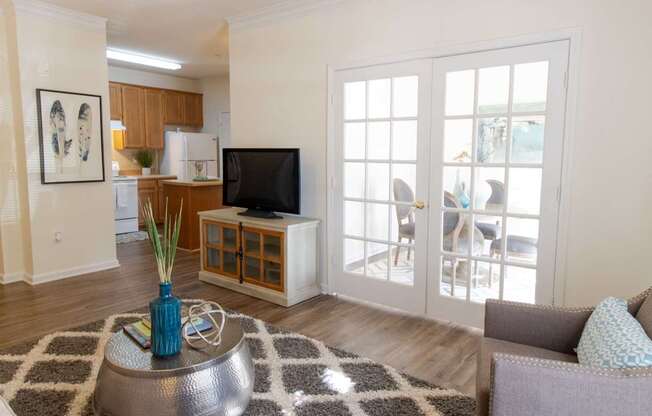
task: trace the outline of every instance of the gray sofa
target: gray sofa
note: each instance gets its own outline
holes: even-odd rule
[[[652,368],[614,370],[588,367],[579,365],[574,350],[577,346],[585,324],[594,308],[562,308],[489,300],[486,302],[485,330],[478,356],[477,387],[478,415],[505,416],[562,416],[566,415],[615,416],[640,416],[652,414]],[[652,326],[652,287],[646,291],[628,301],[628,309],[643,325],[649,336]],[[651,299],[639,313],[641,306],[649,295]]]

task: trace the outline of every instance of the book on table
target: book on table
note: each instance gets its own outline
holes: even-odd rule
[[[141,320],[137,322],[123,326],[124,331],[138,344],[145,349],[151,348],[151,324],[150,317],[146,316]],[[213,328],[212,322],[200,317],[196,317],[192,320],[194,325],[189,325],[186,327],[187,335],[195,335],[197,331],[204,332]],[[184,317],[182,320],[182,326],[187,322],[188,317]]]

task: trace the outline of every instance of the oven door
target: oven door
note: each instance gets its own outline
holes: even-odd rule
[[[128,182],[115,182],[113,186],[115,220],[138,218],[138,200],[137,181],[130,181]]]

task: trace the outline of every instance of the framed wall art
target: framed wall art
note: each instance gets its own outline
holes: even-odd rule
[[[101,96],[88,94],[42,89],[36,89],[37,102],[41,173],[41,183],[48,184],[90,182],[103,182],[105,177],[103,134],[102,103]]]

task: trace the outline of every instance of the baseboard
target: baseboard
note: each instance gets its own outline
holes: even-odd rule
[[[9,284],[11,283],[24,281],[24,273],[22,272],[16,272],[12,273],[0,274],[0,284]]]
[[[330,294],[329,288],[328,284],[324,283],[321,283],[320,285],[321,293],[324,294]]]
[[[94,272],[116,268],[120,266],[120,265],[117,259],[113,259],[108,261],[61,270],[38,274],[35,275],[25,274],[24,281],[31,285],[35,285],[58,280]]]

